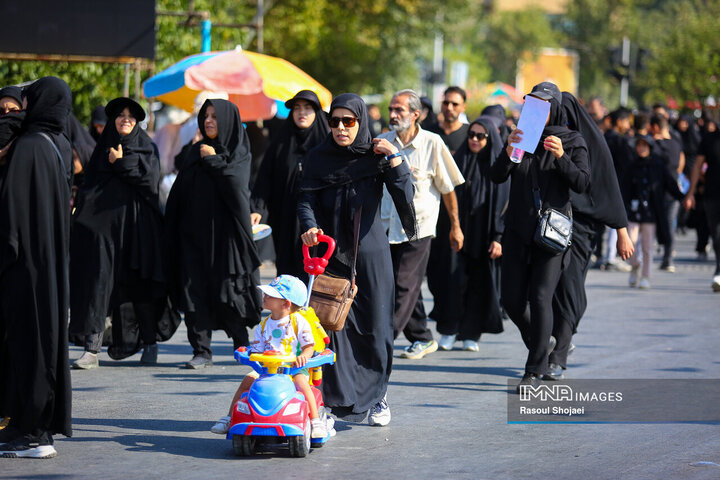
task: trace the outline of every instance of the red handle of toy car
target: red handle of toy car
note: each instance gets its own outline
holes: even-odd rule
[[[319,234],[317,236],[318,242],[327,244],[327,249],[325,253],[322,257],[310,257],[308,245],[303,245],[303,256],[304,270],[310,275],[319,275],[323,273],[336,246],[335,240],[330,236]]]

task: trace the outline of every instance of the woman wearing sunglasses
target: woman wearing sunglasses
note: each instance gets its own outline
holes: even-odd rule
[[[252,223],[257,225],[263,218],[272,228],[272,234],[276,258],[275,260],[277,275],[289,274],[307,281],[307,275],[304,271],[300,236],[301,232],[296,213],[303,163],[308,152],[323,141],[329,133],[327,119],[316,94],[309,90],[302,90],[284,104],[292,112],[285,121],[266,152],[252,191],[251,208],[254,213],[251,214]]]
[[[337,361],[333,367],[325,370],[323,392],[325,404],[338,416],[364,415],[370,409],[370,425],[386,425],[391,418],[385,397],[391,368],[393,345],[394,280],[389,245],[380,216],[380,208],[384,185],[389,190],[409,238],[415,236],[416,226],[413,204],[413,188],[409,166],[402,160],[396,147],[384,139],[372,140],[368,125],[368,115],[364,101],[356,94],[342,94],[332,102],[329,121],[331,133],[322,143],[308,154],[303,175],[298,212],[304,245],[317,245],[317,235],[324,233],[333,237],[337,243],[337,249],[327,268],[328,273],[347,278],[351,278],[354,256],[354,218],[359,215],[359,232],[355,272],[358,292],[341,332],[330,332],[331,347],[337,354]]]
[[[489,171],[501,151],[503,144],[493,119],[487,116],[482,116],[470,124],[466,141],[453,156],[466,182],[456,187],[461,228],[465,236],[462,249],[456,254],[456,260],[446,264],[453,271],[446,272],[444,277],[449,281],[445,288],[449,295],[448,308],[436,314],[437,330],[442,335],[438,344],[442,350],[451,350],[455,340],[463,341],[463,350],[479,351],[478,342],[482,333],[499,333],[503,331],[500,301],[500,258],[502,254],[501,240],[504,229],[504,214],[509,194],[509,181],[497,185],[490,180]]]

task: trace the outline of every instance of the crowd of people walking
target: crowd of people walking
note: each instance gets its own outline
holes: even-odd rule
[[[628,270],[630,287],[650,289],[655,241],[663,248],[660,270],[674,272],[675,230],[698,229],[697,258],[707,260],[707,245],[712,238],[716,264],[711,289],[720,291],[720,130],[712,118],[682,116],[675,123],[660,104],[648,115],[620,109],[608,114],[597,99],[589,112],[577,98],[546,81],[526,93],[551,106],[537,147],[518,156],[514,148],[525,133],[509,126],[503,107],[493,104],[474,120],[466,121],[466,91],[453,85],[443,92],[440,122],[432,114],[432,103],[412,90],[400,90],[391,98],[388,124],[355,93],[337,95],[325,114],[316,93],[303,89],[285,102],[291,113],[272,138],[257,172],[253,172],[252,144],[235,104],[215,97],[201,102],[194,136],[174,158],[175,170],[166,201],[161,201],[164,153],[141,126],[146,114],[138,102],[121,96],[94,111],[88,132],[79,132],[71,112],[71,88],[57,77],[44,77],[24,88],[9,86],[0,90],[0,418],[0,456],[54,457],[53,435],[71,436],[68,340],[84,348],[71,367],[82,371],[100,366],[97,355],[105,344],[112,359],[121,359],[142,351],[140,364],[158,363],[158,343],[170,339],[183,318],[192,355],[184,367],[194,370],[213,366],[212,331],[224,330],[236,348],[250,345],[250,331],[260,323],[264,304],[259,281],[260,257],[252,228],[262,222],[272,226],[276,273],[307,281],[300,249],[316,245],[320,234],[332,235],[338,246],[326,269],[334,276],[354,279],[358,290],[342,330],[328,333],[338,362],[325,370],[322,390],[326,406],[339,418],[368,418],[369,425],[386,426],[391,418],[387,389],[393,366],[393,343],[402,333],[411,344],[399,356],[412,361],[462,343],[462,351],[479,352],[481,335],[502,333],[504,317],[513,321],[528,352],[519,386],[563,379],[573,338],[587,305],[584,282],[594,255],[598,266]],[[539,220],[547,214],[564,217],[572,224],[570,245],[550,251],[538,238]],[[424,310],[421,287],[426,278],[435,305],[429,315]],[[440,339],[434,338],[427,319],[435,320]]]

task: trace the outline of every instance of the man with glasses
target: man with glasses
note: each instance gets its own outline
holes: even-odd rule
[[[450,86],[444,92],[443,100],[441,104],[442,122],[438,127],[437,132],[448,147],[452,155],[466,141],[469,128],[468,124],[463,122],[462,118],[465,111],[466,93],[463,89],[457,86]]]
[[[390,131],[379,136],[376,142],[386,140],[397,147],[404,161],[408,163],[413,173],[415,193],[413,202],[418,223],[416,239],[409,240],[402,227],[400,220],[389,195],[385,192],[382,211],[383,221],[387,221],[395,281],[395,298],[394,333],[396,339],[401,331],[412,344],[400,356],[410,359],[419,359],[437,350],[438,346],[427,326],[427,320],[420,291],[429,256],[431,239],[435,236],[435,232],[441,197],[450,215],[451,225],[449,240],[452,247],[456,251],[462,248],[463,236],[459,222],[457,201],[454,191],[455,186],[465,182],[450,152],[439,135],[423,130],[419,124],[422,108],[420,98],[413,90],[403,90],[395,94],[389,106]]]

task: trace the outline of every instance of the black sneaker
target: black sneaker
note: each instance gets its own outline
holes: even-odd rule
[[[39,437],[35,437],[30,435],[23,435],[7,443],[0,445],[0,457],[7,458],[28,458],[43,459],[57,457],[57,452],[52,443],[52,437],[46,434]]]
[[[522,386],[528,386],[535,387],[540,384],[540,377],[536,374],[529,372],[525,372],[521,380],[517,386],[516,391],[519,395]]]

